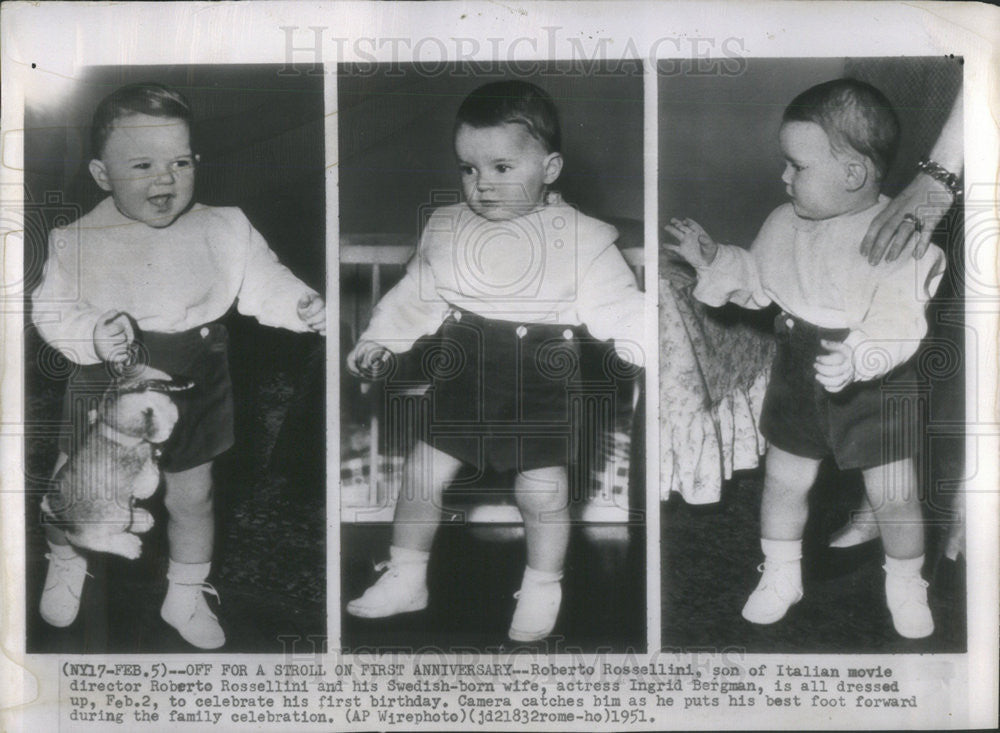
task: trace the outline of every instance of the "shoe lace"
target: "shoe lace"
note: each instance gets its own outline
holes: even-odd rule
[[[764,588],[776,584],[782,576],[781,571],[782,566],[789,564],[778,561],[774,561],[770,562],[764,561],[757,566],[757,572],[763,574],[758,588]]]
[[[202,593],[206,593],[214,596],[219,606],[221,606],[221,598],[217,590],[211,584],[206,581],[194,583],[177,583],[177,585],[192,587],[198,587]]]
[[[79,562],[77,558],[61,557],[50,551],[45,554],[45,559],[52,563],[53,568],[59,576],[60,579],[67,575],[79,572]],[[89,578],[95,577],[85,570],[82,573]]]
[[[897,575],[893,578],[898,582],[907,586],[915,586],[921,589],[925,589],[929,587],[929,582],[924,579],[921,575],[917,574],[911,575]],[[925,602],[921,597],[906,599],[911,602],[916,601],[925,606]],[[888,571],[884,564],[882,569]]]
[[[520,600],[525,591],[524,587],[514,592],[513,597],[516,599]],[[534,597],[536,600],[540,601],[545,597],[545,593],[536,593]],[[529,601],[534,596],[530,595],[528,595]]]
[[[210,583],[206,582],[202,582],[200,586],[203,593],[207,593],[213,595],[215,598],[217,603],[221,606],[221,598],[217,590]]]
[[[398,565],[391,560],[386,560],[373,565],[375,572],[383,574],[376,583],[380,583],[387,578],[398,575]]]
[[[53,553],[46,553],[45,558],[49,560],[55,572],[59,582],[69,587],[72,586],[71,580],[73,575],[77,574],[80,570],[80,564],[78,558],[67,558],[61,557]],[[83,571],[84,576],[94,578],[85,568]],[[73,597],[78,597],[75,593]]]

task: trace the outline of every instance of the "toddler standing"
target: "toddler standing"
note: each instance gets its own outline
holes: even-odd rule
[[[233,400],[228,366],[226,329],[219,321],[236,302],[239,311],[269,326],[325,333],[325,307],[322,298],[283,266],[240,209],[202,206],[193,202],[197,157],[191,147],[192,108],[180,93],[160,84],[142,83],[119,88],[100,102],[93,118],[91,176],[109,196],[71,226],[52,230],[42,282],[32,296],[33,320],[44,340],[80,366],[67,389],[67,408],[75,390],[107,387],[118,363],[135,347],[150,365],[172,375],[184,375],[196,383],[191,397],[178,397],[180,417],[160,459],[166,482],[165,503],[168,514],[169,585],[160,615],[194,646],[210,650],[224,645],[226,635],[204,599],[205,591],[218,595],[208,583],[214,539],[211,472],[213,459],[233,445]],[[61,530],[50,524],[46,526],[49,565],[39,609],[44,620],[53,626],[69,626],[77,615],[88,563],[68,542]],[[61,462],[71,448],[63,441]]]
[[[785,110],[779,136],[786,163],[782,178],[790,201],[770,214],[750,249],[718,244],[693,220],[672,219],[667,231],[680,242],[672,248],[698,269],[697,298],[714,307],[730,301],[749,308],[763,308],[774,302],[782,309],[775,322],[779,344],[761,416],[761,432],[769,442],[761,514],[762,578],[742,610],[743,617],[759,625],[776,622],[803,596],[800,563],[808,496],[822,458],[832,455],[841,469],[861,468],[868,497],[874,507],[885,550],[886,595],[895,628],[903,637],[920,638],[934,632],[921,570],[924,559],[924,528],[912,456],[916,415],[910,410],[883,411],[885,387],[917,378],[911,359],[927,329],[924,307],[936,290],[946,265],[943,253],[934,246],[923,259],[904,258],[871,266],[858,248],[870,224],[889,201],[878,191],[897,147],[899,125],[889,102],[874,86],[843,78],[818,85],[797,96]]]
[[[563,170],[557,109],[548,94],[530,83],[511,81],[488,84],[470,93],[459,109],[454,129],[454,144],[465,202],[437,209],[427,222],[418,247],[403,279],[377,304],[369,326],[347,359],[348,370],[366,375],[390,352],[406,352],[418,337],[437,331],[454,367],[434,375],[431,425],[408,457],[394,517],[392,544],[385,574],[360,597],[347,604],[349,614],[372,618],[419,610],[428,604],[426,578],[430,547],[441,518],[441,495],[463,464],[516,471],[515,498],[525,524],[527,564],[508,636],[518,642],[544,639],[554,628],[561,601],[561,581],[569,534],[567,467],[574,454],[569,394],[576,380],[577,336],[582,325],[599,339],[616,339],[621,355],[634,363],[643,328],[643,296],[615,244],[617,230],[564,204],[549,190]]]

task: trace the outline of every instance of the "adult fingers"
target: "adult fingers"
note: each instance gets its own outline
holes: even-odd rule
[[[915,244],[914,234],[918,237],[922,229],[922,225],[913,215],[908,215],[898,224],[885,257],[886,262],[890,262],[896,260],[906,249],[911,244]]]
[[[916,259],[922,258],[926,253],[929,248],[932,233],[929,229],[925,228],[920,234],[917,242],[913,250],[912,256]]]
[[[896,227],[889,227],[889,222],[892,218],[888,209],[881,212],[874,218],[864,236],[860,250],[861,254],[870,258],[876,256],[880,258],[888,243],[888,238]]]

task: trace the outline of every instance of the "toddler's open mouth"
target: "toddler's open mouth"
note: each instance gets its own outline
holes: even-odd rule
[[[148,197],[148,201],[159,210],[164,211],[168,209],[173,198],[173,194],[162,194]]]

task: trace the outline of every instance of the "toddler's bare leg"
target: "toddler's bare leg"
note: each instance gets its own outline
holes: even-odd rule
[[[462,465],[461,461],[432,447],[423,441],[418,441],[405,462],[403,480],[394,515],[392,544],[396,547],[425,552],[429,551],[441,520],[442,506],[442,495],[445,488],[455,477]]]
[[[927,582],[920,576],[924,558],[924,526],[919,497],[916,490],[916,477],[912,460],[906,459],[865,470],[863,474],[867,494],[878,521],[886,556],[884,568],[886,572],[886,598],[896,631],[906,638],[923,638],[934,632],[934,623],[927,599]]]
[[[58,627],[66,627],[74,621],[79,611],[81,594],[86,576],[87,561],[69,542],[63,530],[47,522],[44,528],[50,551],[46,556],[49,562],[39,606],[40,615],[49,624]],[[53,479],[68,460],[68,456],[60,451],[53,473]]]
[[[214,544],[214,512],[212,498],[211,461],[193,468],[175,473],[165,472],[166,490],[164,499],[168,514],[167,529],[170,559],[177,562],[190,564],[210,562]]]
[[[759,569],[763,574],[756,588],[743,607],[742,616],[755,624],[772,624],[783,618],[789,609],[802,598],[803,592],[801,573],[802,537],[808,514],[807,497],[818,473],[819,460],[794,455],[771,445],[767,451],[765,477],[761,513],[761,545],[765,560]]]
[[[761,537],[772,540],[801,540],[808,515],[807,496],[817,476],[820,461],[794,455],[772,445],[767,448],[765,476],[761,513]]]
[[[518,600],[508,633],[511,639],[521,642],[537,641],[549,635],[555,626],[561,603],[561,580],[570,530],[568,504],[568,476],[564,466],[551,466],[520,472],[515,482],[515,497],[524,521],[527,547],[527,565],[520,590],[515,594]]]
[[[917,558],[924,553],[924,526],[920,503],[916,488],[916,478],[912,459],[898,461],[864,470],[863,475],[866,492],[878,522],[886,554],[892,558],[907,559]]]
[[[217,593],[204,582],[210,573],[214,541],[214,511],[212,497],[211,461],[192,468],[178,472],[165,472],[166,488],[164,499],[168,514],[167,530],[170,559],[167,576],[169,580],[167,594],[161,609],[161,617],[178,631],[185,640],[198,648],[213,649],[225,644],[225,634],[215,615],[209,608],[204,596],[204,592]]]
[[[389,549],[390,562],[378,564],[375,569],[386,571],[362,596],[349,602],[345,610],[352,615],[367,618],[380,618],[425,609],[428,603],[427,574],[429,554],[441,517],[443,490],[454,478],[461,466],[461,461],[419,440],[404,464],[403,481],[395,509],[392,545]]]
[[[566,469],[560,465],[519,472],[515,481],[515,498],[524,520],[527,549],[527,565],[533,569],[543,571],[562,571],[569,539],[570,526],[568,504],[568,481]]]

